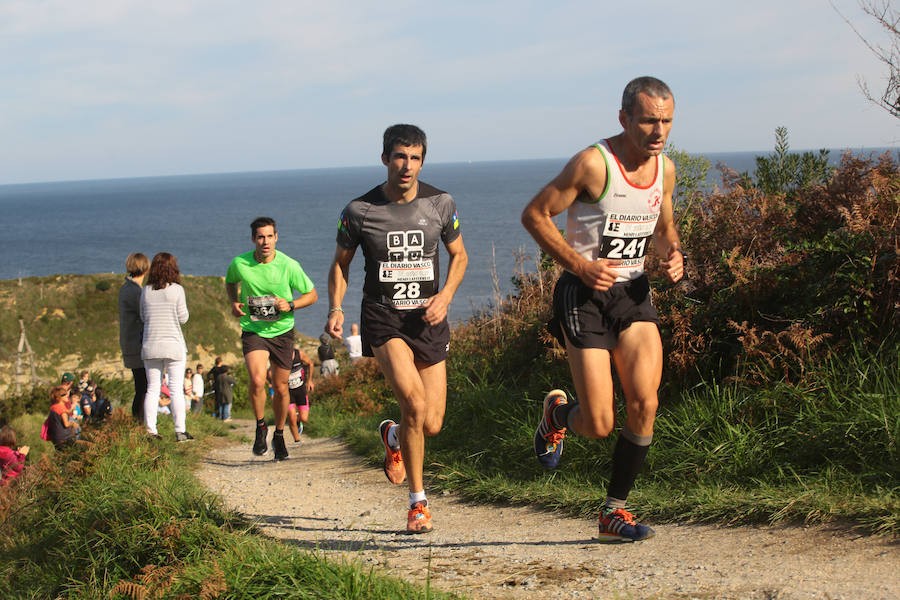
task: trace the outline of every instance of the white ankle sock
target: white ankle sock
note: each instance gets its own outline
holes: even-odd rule
[[[395,424],[389,427],[387,435],[387,442],[390,447],[394,450],[400,449],[400,442],[398,436],[398,431],[399,425]]]
[[[417,502],[424,502],[427,506],[427,500],[424,490],[417,492],[409,492],[409,505],[411,509]]]

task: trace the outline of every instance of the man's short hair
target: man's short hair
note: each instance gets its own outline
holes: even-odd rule
[[[258,228],[268,226],[272,226],[274,231],[277,232],[277,229],[275,220],[269,217],[261,217],[256,218],[250,225],[251,229],[251,236],[255,236]]]
[[[150,262],[146,255],[142,253],[131,253],[126,260],[126,270],[129,275],[133,277],[136,277],[146,273],[150,266]]]
[[[627,84],[623,92],[622,101],[622,111],[628,115],[632,115],[637,102],[637,94],[643,93],[653,98],[674,98],[672,91],[663,81],[651,76],[643,76],[634,79]]]
[[[415,125],[405,124],[396,124],[387,128],[384,133],[383,140],[383,155],[389,159],[395,146],[399,145],[404,146],[422,146],[422,159],[424,160],[427,149],[427,139],[424,131]]]

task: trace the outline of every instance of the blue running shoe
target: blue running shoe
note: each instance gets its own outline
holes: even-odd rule
[[[564,391],[556,389],[548,393],[543,402],[543,414],[534,436],[534,451],[539,461],[544,468],[552,469],[558,465],[562,452],[566,428],[556,429],[551,423],[550,414],[554,407],[568,403],[566,395]]]
[[[613,510],[605,508],[599,517],[599,533],[596,541],[607,543],[633,542],[644,540],[654,536],[656,532],[651,528],[637,522],[632,514],[626,510],[621,508]]]

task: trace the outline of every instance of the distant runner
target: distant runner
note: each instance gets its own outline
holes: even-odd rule
[[[387,168],[387,181],[349,203],[341,215],[334,260],[329,271],[330,309],[325,331],[335,338],[342,336],[344,319],[342,303],[348,285],[349,267],[358,246],[362,245],[366,268],[361,315],[363,355],[374,356],[397,397],[402,419],[399,425],[388,419],[380,424],[379,433],[386,449],[384,471],[390,482],[400,485],[408,476],[409,500],[407,531],[420,534],[432,530],[432,520],[423,484],[425,437],[435,435],[441,430],[446,404],[446,359],[450,337],[447,310],[463,277],[468,260],[460,233],[456,205],[449,194],[417,180],[428,148],[424,132],[414,125],[393,125],[384,132],[382,162]],[[444,288],[439,288],[439,242],[443,243],[451,257]]]
[[[612,356],[625,396],[627,418],[616,443],[606,502],[598,521],[600,541],[636,541],[652,537],[654,530],[638,522],[626,508],[627,497],[648,454],[658,402],[657,392],[661,379],[663,358],[657,313],[651,301],[649,280],[644,273],[644,257],[652,240],[670,282],[682,279],[685,258],[673,220],[672,197],[675,180],[674,163],[662,153],[674,119],[674,96],[666,84],[650,76],[632,80],[624,90],[619,118],[623,131],[574,155],[562,172],[533,198],[523,212],[522,223],[539,245],[566,269],[555,286],[551,331],[567,350],[569,365],[579,402],[569,402],[563,390],[553,390],[545,397],[542,416],[534,437],[534,450],[541,464],[548,469],[558,466],[567,429],[590,438],[608,437],[614,427],[615,410],[610,360]],[[564,239],[551,218],[567,210],[567,235]]]
[[[302,349],[293,348],[292,367],[289,378],[290,402],[288,406],[288,417],[287,421],[295,443],[299,442],[305,424],[308,420],[310,406],[309,395],[314,389],[313,374],[313,361]]]
[[[294,310],[311,305],[318,299],[316,290],[298,262],[275,249],[278,238],[275,220],[260,216],[251,223],[251,237],[256,249],[233,258],[226,275],[226,290],[232,306],[232,314],[240,318],[243,351],[249,375],[249,393],[257,423],[253,454],[260,456],[267,452],[267,428],[264,417],[266,398],[266,378],[270,360],[274,390],[273,407],[275,427],[272,443],[275,461],[287,459],[288,455],[283,436],[289,397],[288,380],[292,365],[294,330]],[[299,298],[293,299],[294,291],[299,292]]]

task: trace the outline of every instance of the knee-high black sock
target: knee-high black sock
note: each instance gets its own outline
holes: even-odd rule
[[[640,436],[635,434],[626,427],[620,432],[614,451],[612,459],[612,471],[608,491],[607,505],[613,508],[624,508],[625,502],[646,459],[651,441],[653,436]],[[621,504],[621,506],[612,506],[615,504]]]
[[[574,409],[578,406],[578,402],[569,402],[566,404],[558,405],[551,410],[550,415],[550,419],[551,425],[557,429],[563,429],[569,427],[569,416]]]

